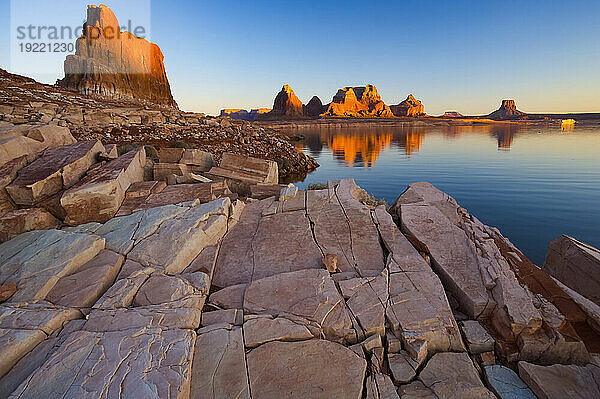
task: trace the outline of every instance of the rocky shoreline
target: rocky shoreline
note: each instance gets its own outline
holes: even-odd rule
[[[127,199],[143,198],[144,208],[98,222],[22,234],[0,245],[0,396],[11,398],[85,396],[89,397],[270,398],[596,398],[600,393],[600,308],[536,267],[495,228],[484,225],[448,196],[427,183],[412,183],[391,208],[369,205],[369,196],[350,179],[311,192],[267,184],[271,167],[258,160],[231,159],[222,167],[234,174],[252,168],[264,171],[261,193],[241,200],[231,196],[178,198],[172,192],[164,206],[152,199],[154,187],[130,186]],[[164,156],[191,160],[192,154],[166,152]],[[282,194],[268,195],[267,186]]]
[[[184,112],[175,108],[159,106],[140,101],[129,101],[98,97],[90,97],[52,86],[41,84],[31,79],[9,73],[0,69],[0,122],[6,129],[12,126],[53,124],[69,128],[73,136],[79,141],[97,139],[105,144],[132,145],[152,145],[158,147],[178,145],[192,147],[212,153],[218,157],[227,152],[273,160],[279,163],[281,176],[305,174],[319,166],[315,160],[298,151],[280,132],[248,122],[222,117],[212,117],[197,113]]]

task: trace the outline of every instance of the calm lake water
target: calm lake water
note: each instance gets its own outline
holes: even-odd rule
[[[416,126],[385,128],[346,128],[302,129],[298,131],[307,138],[298,148],[316,159],[321,166],[296,185],[305,189],[310,183],[323,183],[330,179],[354,178],[359,185],[375,196],[392,204],[411,182],[428,181],[455,198],[464,207],[486,224],[497,227],[535,263],[542,266],[546,254],[548,242],[562,234],[567,234],[600,248],[600,128],[576,127],[573,131],[563,132],[558,128],[518,126],[414,127]]]

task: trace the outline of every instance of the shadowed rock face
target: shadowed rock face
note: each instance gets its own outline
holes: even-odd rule
[[[172,96],[163,61],[164,57],[159,47],[126,31],[120,32],[119,24],[115,15],[107,6],[88,6],[87,19],[83,34],[76,42],[76,54],[67,56],[64,64],[65,78],[58,81],[58,85],[88,95],[94,95],[117,99],[126,98],[134,98],[165,106],[178,107]]]
[[[394,115],[396,116],[415,117],[420,116],[425,114],[424,110],[424,106],[420,100],[416,100],[414,96],[411,94],[403,101],[397,105],[390,107]]]
[[[380,96],[377,91],[376,87],[372,85],[368,85],[364,87],[346,87],[338,91],[322,116],[347,117],[393,117],[394,115],[388,106],[382,101]]]
[[[489,118],[496,119],[508,119],[526,115],[526,113],[518,110],[516,107],[515,100],[503,100],[501,107],[497,110],[488,115]]]
[[[325,112],[326,108],[323,105],[319,97],[317,96],[313,96],[311,100],[309,102],[304,108],[304,113],[309,117],[313,118],[317,118],[321,113]]]
[[[257,119],[264,119],[268,120],[281,119],[300,119],[304,118],[303,105],[289,85],[284,85],[282,89],[275,98],[273,108],[270,112],[263,115],[258,115]]]

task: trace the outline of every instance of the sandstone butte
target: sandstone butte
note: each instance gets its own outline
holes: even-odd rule
[[[272,110],[269,108],[258,108],[256,109],[251,109],[250,111],[243,109],[224,109],[220,111],[220,116],[225,116],[234,119],[242,120],[251,121],[255,120],[257,116],[268,113]]]
[[[332,101],[327,107],[325,111],[321,116],[328,117],[376,117],[393,118],[394,116],[390,108],[381,99],[375,86],[370,84],[363,87],[346,87],[338,90]]]
[[[104,5],[96,6],[90,5],[87,11],[87,21],[84,26],[83,34],[76,42],[76,51],[74,55],[68,55],[64,63],[65,77],[57,82],[60,87],[76,91],[83,94],[118,99],[134,99],[146,101],[150,103],[172,107],[178,107],[172,96],[163,61],[164,56],[157,45],[126,31],[121,32],[118,21],[114,13]]]
[[[414,96],[411,93],[406,99],[397,105],[389,106],[395,116],[406,117],[417,117],[425,115],[423,103],[419,100],[416,100]]]
[[[391,208],[372,206],[372,198],[349,178],[321,189],[305,191],[278,184],[277,163],[228,153],[219,158],[198,149],[162,148],[153,156],[138,147],[118,157],[116,146],[94,141],[74,142],[68,130],[57,126],[32,131],[3,124],[3,133],[27,147],[19,158],[1,161],[2,200],[9,210],[29,189],[36,193],[8,218],[0,218],[0,229],[19,227],[0,242],[0,397],[15,398],[283,398],[598,398],[600,394],[600,307],[573,289],[591,287],[565,280],[566,286],[535,266],[495,228],[484,225],[449,196],[427,183],[412,183]],[[545,267],[550,270],[585,259],[585,274],[598,269],[597,251],[577,243],[552,246]],[[57,217],[47,218],[39,214],[52,211]],[[15,143],[0,141],[0,150]]]
[[[262,120],[282,120],[301,119],[305,118],[302,103],[295,94],[292,88],[288,85],[284,85],[281,90],[277,95],[274,101],[273,108],[270,112],[260,115],[255,119]]]
[[[507,119],[515,119],[521,117],[527,114],[526,113],[518,110],[515,103],[515,100],[507,99],[502,100],[501,107],[497,110],[487,115],[487,118],[494,119],[500,119],[498,120]]]

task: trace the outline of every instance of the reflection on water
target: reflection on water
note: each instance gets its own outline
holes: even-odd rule
[[[305,151],[314,157],[319,157],[324,147],[328,148],[332,153],[334,158],[347,167],[374,167],[380,155],[392,146],[402,149],[407,158],[419,152],[423,144],[423,138],[429,127],[403,126],[405,127],[387,128],[325,128],[308,131],[308,137],[304,143],[297,143],[296,147],[301,151]],[[510,150],[516,133],[519,128],[518,126],[480,126],[476,128],[465,126],[446,127],[442,130],[444,137],[451,139],[456,138],[463,134],[474,133],[486,133],[493,137],[497,140],[497,150]]]
[[[600,170],[600,128],[576,128],[566,132],[558,128],[546,128],[511,125],[439,126],[412,126],[407,124],[403,127],[310,129],[300,130],[306,139],[298,148],[317,159],[321,166],[297,184],[303,189],[309,184],[351,177],[371,193],[391,204],[410,182],[428,181],[452,195],[470,211],[488,224],[497,226],[538,264],[543,263],[548,242],[561,234],[569,234],[600,248]]]

